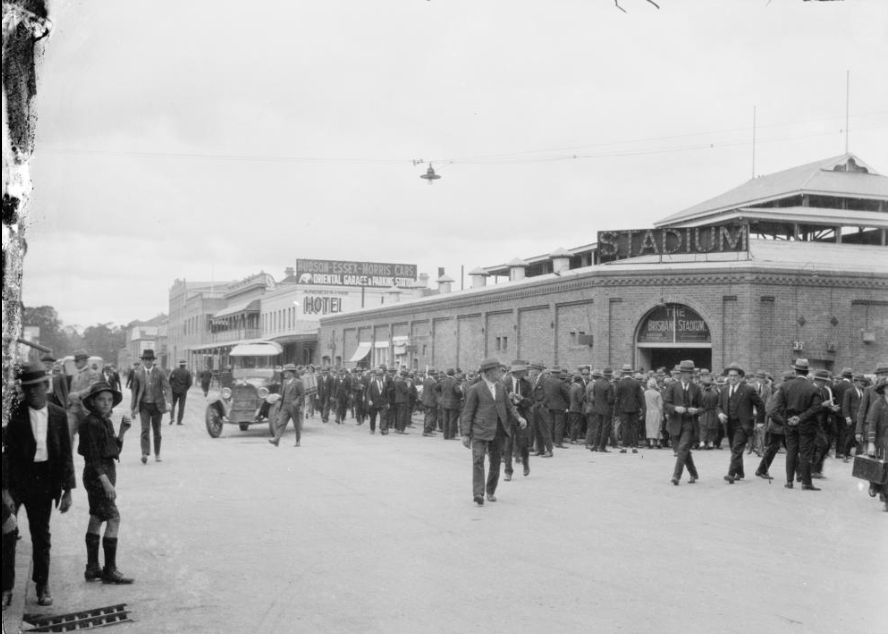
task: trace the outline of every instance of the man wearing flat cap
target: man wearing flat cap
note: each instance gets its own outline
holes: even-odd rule
[[[97,371],[92,369],[88,363],[89,355],[85,350],[78,350],[73,353],[76,371],[72,377],[68,395],[67,418],[70,436],[72,443],[80,424],[88,414],[82,403],[82,397],[86,395],[93,384],[104,380],[103,376]]]
[[[193,383],[192,373],[187,369],[185,359],[179,361],[178,367],[172,371],[169,377],[169,381],[172,394],[172,398],[170,410],[170,419],[169,424],[172,426],[174,413],[178,402],[178,411],[176,414],[176,424],[182,425],[186,400],[188,391]]]
[[[496,502],[495,492],[498,484],[503,447],[506,436],[511,435],[512,420],[516,420],[521,429],[526,429],[527,422],[518,412],[500,381],[502,375],[500,362],[495,359],[485,359],[480,366],[481,379],[467,390],[466,399],[460,421],[462,438],[464,446],[472,449],[473,467],[473,499],[476,504],[483,506],[485,491],[489,502]],[[489,469],[485,487],[484,468],[484,455],[489,453]]]
[[[816,417],[822,409],[822,399],[820,390],[807,379],[809,368],[808,359],[799,358],[794,361],[795,378],[785,382],[779,393],[779,397],[776,407],[784,411],[786,422],[785,430],[787,451],[786,460],[786,479],[785,488],[792,489],[796,472],[800,474],[802,482],[802,489],[816,491],[821,489],[812,486],[812,466],[817,424]]]
[[[68,398],[68,384],[65,376],[56,363],[58,361],[50,354],[45,354],[41,359],[46,374],[51,377],[51,386],[48,393],[49,402],[63,409],[67,408]]]
[[[724,370],[723,375],[727,377],[727,387],[719,394],[718,411],[719,420],[725,425],[730,443],[731,457],[728,472],[724,479],[729,485],[745,477],[743,461],[743,453],[747,443],[754,431],[754,427],[762,427],[764,423],[764,403],[755,388],[748,384],[740,382],[746,373],[738,364],[733,363]]]
[[[6,448],[4,458],[8,472],[2,491],[3,503],[13,509],[15,515],[23,504],[27,513],[32,545],[32,579],[35,583],[38,603],[41,607],[53,604],[48,584],[49,578],[51,542],[50,533],[50,518],[54,504],[63,514],[71,507],[71,490],[76,486],[67,418],[64,410],[48,402],[47,397],[49,378],[40,366],[23,366],[17,375],[23,395],[16,403],[10,415],[8,426],[4,431]],[[5,607],[14,587],[16,532],[4,536],[2,558],[3,602]]]

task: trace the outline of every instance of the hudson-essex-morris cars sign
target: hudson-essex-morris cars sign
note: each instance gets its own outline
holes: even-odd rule
[[[417,280],[417,266],[413,264],[403,264],[345,261],[296,259],[297,283],[311,285],[353,286],[376,287],[406,286]]]
[[[748,251],[748,226],[744,224],[723,224],[714,226],[691,228],[666,228],[637,230],[603,231],[598,232],[598,248],[599,262],[603,263],[616,260],[648,255],[666,256],[684,254],[704,254]]]

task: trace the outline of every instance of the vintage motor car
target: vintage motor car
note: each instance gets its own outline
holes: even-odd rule
[[[280,375],[275,371],[275,365],[279,364],[282,348],[278,343],[270,341],[256,341],[236,345],[229,354],[232,367],[232,381],[230,386],[223,387],[219,392],[210,395],[206,411],[206,427],[210,437],[219,438],[225,424],[238,425],[241,431],[246,431],[251,425],[267,424],[270,432],[274,432],[273,426],[279,406]]]

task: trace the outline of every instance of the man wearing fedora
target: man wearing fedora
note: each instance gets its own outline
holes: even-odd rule
[[[876,388],[882,380],[888,378],[888,361],[883,361],[879,363],[874,371],[875,376],[875,380],[873,384],[864,390],[858,409],[855,433],[855,439],[861,444],[866,435],[866,431],[865,427],[868,420],[869,413],[879,398]]]
[[[453,368],[447,368],[445,375],[440,382],[440,394],[438,402],[438,409],[442,422],[443,440],[455,439],[457,432],[457,422],[459,414],[458,406],[459,402],[456,393],[458,389],[458,385]]]
[[[858,412],[860,403],[864,393],[866,381],[864,374],[853,374],[852,387],[844,391],[842,406],[842,415],[844,419],[846,428],[845,436],[844,455],[843,461],[847,463],[852,455],[852,448],[854,451],[854,455],[861,455],[862,451],[862,444],[855,439]]]
[[[76,371],[72,377],[68,394],[67,419],[70,437],[72,442],[79,426],[88,413],[82,403],[82,398],[93,384],[104,380],[103,376],[97,371],[92,369],[88,362],[89,356],[87,352],[81,349],[74,352],[74,359]]]
[[[730,484],[745,477],[743,461],[744,450],[756,427],[762,427],[764,423],[764,403],[755,388],[741,381],[746,372],[736,363],[732,363],[722,372],[727,378],[727,387],[719,394],[718,411],[718,419],[725,425],[730,443],[731,455],[728,472],[724,480]]]
[[[301,434],[303,422],[304,387],[302,381],[298,378],[296,365],[287,364],[283,366],[283,383],[281,387],[281,404],[275,424],[275,437],[267,441],[277,447],[290,420],[293,421],[295,433],[295,447],[299,447],[301,443]]]
[[[439,386],[434,369],[428,369],[423,380],[421,398],[423,408],[424,420],[423,436],[434,436],[436,431],[438,416],[438,404]]]
[[[817,416],[818,426],[815,438],[815,449],[812,464],[812,478],[821,479],[823,466],[831,445],[831,439],[835,434],[835,418],[841,411],[841,405],[836,401],[832,390],[830,373],[824,369],[819,369],[814,372],[814,383],[821,392],[822,406],[821,413]]]
[[[160,462],[161,438],[161,425],[164,413],[169,411],[172,399],[171,388],[166,374],[159,368],[155,367],[155,357],[153,349],[146,349],[141,356],[141,365],[134,373],[132,385],[131,416],[139,415],[141,424],[141,460],[143,464],[147,463],[150,452],[150,434],[153,433],[153,443],[156,462]]]
[[[185,359],[178,361],[178,367],[172,371],[169,377],[169,381],[172,395],[170,411],[170,419],[169,424],[172,425],[174,421],[173,417],[178,402],[178,409],[175,420],[178,425],[182,425],[186,400],[188,391],[193,383],[192,373],[187,369]]]
[[[549,417],[551,424],[551,433],[555,447],[564,449],[568,447],[563,444],[565,422],[570,402],[570,396],[568,384],[561,377],[561,368],[557,365],[550,368],[550,374],[543,381],[543,385]]]
[[[503,379],[503,383],[509,398],[516,408],[520,416],[529,421],[532,417],[532,410],[534,403],[531,384],[526,378],[528,363],[522,360],[514,360],[510,367],[509,376]],[[526,425],[523,429],[513,420],[510,434],[506,436],[504,449],[505,463],[505,481],[511,480],[513,472],[513,454],[517,455],[518,462],[522,464],[524,476],[528,476],[530,472],[529,462],[530,430]]]
[[[845,449],[849,435],[843,409],[845,392],[853,388],[853,369],[849,367],[844,367],[841,373],[841,377],[833,384],[832,389],[836,404],[839,406],[840,410],[835,417],[835,455],[836,459],[845,458]]]
[[[764,479],[771,480],[769,469],[782,444],[786,449],[785,430],[786,420],[785,411],[780,404],[782,397],[778,392],[784,388],[787,383],[795,378],[795,372],[788,369],[783,375],[780,384],[773,386],[771,394],[765,403],[765,412],[767,428],[767,442],[760,462],[755,473],[756,476]]]
[[[67,417],[63,409],[48,402],[49,378],[41,366],[23,366],[17,376],[24,396],[16,402],[5,430],[5,465],[8,469],[2,491],[3,501],[16,513],[23,504],[27,513],[32,545],[32,579],[35,583],[38,604],[45,607],[53,604],[48,584],[51,546],[50,529],[51,512],[54,505],[64,514],[72,506],[71,490],[76,487]],[[2,569],[4,607],[8,603],[15,580],[15,538],[3,540]]]
[[[620,453],[627,453],[627,448],[631,448],[632,453],[637,453],[637,432],[640,421],[644,419],[646,406],[642,386],[633,376],[633,370],[630,364],[624,364],[621,378],[616,384],[614,392],[615,402],[615,418],[619,418],[620,432],[622,439]]]
[[[540,361],[528,365],[528,380],[531,386],[534,403],[533,409],[531,437],[537,448],[532,454],[544,457],[553,457],[553,447],[551,431],[551,421],[547,404],[544,383],[547,377],[546,369]]]
[[[663,394],[664,410],[667,417],[667,427],[676,456],[675,465],[671,481],[676,487],[686,466],[690,477],[689,483],[695,483],[699,475],[693,460],[691,447],[699,434],[698,417],[702,404],[702,390],[693,380],[695,367],[692,360],[684,360],[679,365],[679,379],[669,383]]]
[[[375,435],[377,415],[379,417],[379,426],[381,435],[388,435],[387,412],[390,406],[385,383],[384,369],[380,367],[373,370],[373,377],[366,389],[367,410],[369,415],[370,433]]]
[[[495,492],[498,484],[504,441],[512,432],[512,421],[516,419],[521,429],[526,429],[527,422],[519,413],[500,381],[502,374],[499,360],[494,359],[485,359],[480,366],[481,379],[467,390],[465,405],[460,420],[463,445],[472,450],[473,466],[473,499],[476,504],[483,505],[485,491],[489,502],[496,502]],[[484,468],[484,455],[489,453],[489,469],[485,487]]]
[[[792,489],[796,472],[800,474],[802,482],[802,490],[821,490],[812,484],[812,463],[817,426],[816,417],[822,409],[822,400],[820,390],[807,379],[809,368],[808,360],[800,357],[794,362],[795,378],[785,382],[779,393],[777,407],[782,408],[785,413],[786,424],[785,429],[787,453],[786,460],[786,488]]]

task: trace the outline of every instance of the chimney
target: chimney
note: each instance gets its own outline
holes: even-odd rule
[[[489,274],[482,268],[478,267],[471,271],[469,274],[471,278],[471,288],[478,288],[486,286],[486,280]]]
[[[452,288],[453,279],[445,274],[438,278],[437,282],[438,286],[438,292],[442,294],[451,292]]]
[[[517,281],[525,279],[525,274],[528,263],[520,258],[517,257],[508,263],[509,269],[509,281]]]
[[[421,288],[428,288],[429,276],[427,273],[420,273],[418,281],[416,283],[416,287]]]
[[[402,291],[399,287],[394,285],[386,290],[387,302],[391,304],[399,302]]]
[[[295,273],[295,269],[292,267],[286,267],[285,270],[285,278],[288,277],[293,276]]]
[[[552,260],[553,273],[558,274],[569,270],[571,253],[562,247],[560,247],[552,252],[549,256]]]

